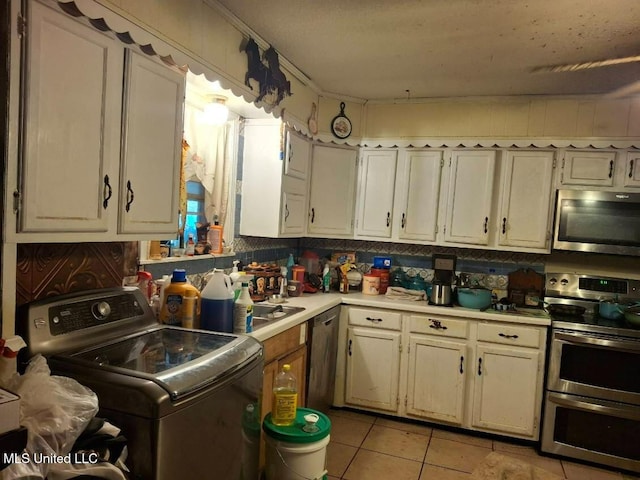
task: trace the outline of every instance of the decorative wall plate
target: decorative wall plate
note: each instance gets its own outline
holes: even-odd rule
[[[346,106],[344,102],[340,102],[340,112],[337,116],[332,119],[331,124],[331,130],[333,135],[341,139],[344,139],[350,136],[352,130],[352,126],[351,122],[345,115],[344,110]]]

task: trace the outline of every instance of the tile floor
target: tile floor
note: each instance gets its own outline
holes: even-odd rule
[[[331,440],[327,448],[327,457],[329,480],[386,480],[471,480],[471,471],[493,450],[523,460],[569,480],[624,480],[640,478],[631,475],[540,455],[532,447],[444,430],[429,426],[393,420],[368,414],[333,408],[329,414],[332,423]]]

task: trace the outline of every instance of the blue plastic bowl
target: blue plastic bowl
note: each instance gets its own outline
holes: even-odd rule
[[[458,288],[457,291],[458,304],[461,306],[466,308],[479,309],[487,308],[491,305],[492,297],[492,293],[490,290],[481,288]]]

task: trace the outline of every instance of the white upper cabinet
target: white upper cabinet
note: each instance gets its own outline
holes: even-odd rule
[[[309,167],[310,146],[308,140],[290,131],[284,131],[282,121],[273,119],[246,120],[244,128],[244,148],[242,182],[242,201],[240,223],[240,234],[244,235],[268,237],[298,237],[305,235],[308,182],[306,178]],[[286,153],[282,150],[284,144]]]
[[[353,235],[353,218],[356,178],[356,166],[357,154],[356,150],[343,148],[314,145],[312,156],[311,170],[310,193],[307,227],[308,234],[329,237],[343,237]]]
[[[18,230],[22,232],[89,232],[104,233],[110,229],[110,220],[116,218],[120,137],[120,123],[123,65],[123,47],[101,32],[88,27],[37,2],[30,2],[28,28],[29,47],[23,69],[26,75],[25,112],[23,143],[22,185],[17,185],[21,200]]]
[[[361,157],[358,184],[359,188],[357,216],[355,232],[356,236],[377,237],[391,238],[395,180],[397,167],[397,150],[375,150],[363,150]]]
[[[127,54],[124,97],[122,171],[120,190],[120,213],[119,233],[175,233],[178,214],[178,202],[181,161],[181,142],[183,126],[183,111],[185,80],[182,74],[169,69],[147,57],[129,50]]]
[[[309,166],[309,162],[311,151],[311,144],[307,139],[290,131],[287,131],[286,136],[286,149],[284,170],[283,174],[302,179],[307,179]]]
[[[436,238],[441,176],[442,164],[442,151],[415,151],[411,150],[402,155],[399,160],[395,191],[396,195],[394,219],[394,238],[400,240],[410,240],[431,243],[435,242]]]
[[[451,153],[444,238],[445,242],[478,245],[488,245],[491,216],[491,210],[496,156],[496,152],[491,150],[455,150]]]
[[[553,193],[551,189],[553,174],[553,152],[535,151],[508,151],[502,165],[502,169],[500,211],[497,219],[498,225],[498,246],[520,247],[550,251],[550,226],[552,198]]]
[[[611,151],[575,151],[567,150],[562,161],[562,170],[560,178],[560,185],[567,185],[598,186],[602,187],[613,186],[614,182],[616,166],[616,153]]]
[[[628,152],[626,159],[626,168],[624,172],[624,186],[629,187],[640,187],[640,153]]]
[[[28,2],[29,13],[25,60],[21,67],[24,75],[25,118],[22,127],[22,154],[16,177],[9,179],[10,189],[19,200],[15,230],[6,234],[19,242],[135,240],[167,237],[177,233],[179,177],[184,93],[184,75],[147,56],[135,53],[119,41],[39,2]],[[124,63],[125,51],[127,55],[126,75]]]

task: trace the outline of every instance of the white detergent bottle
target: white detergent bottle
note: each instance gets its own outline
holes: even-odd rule
[[[214,269],[213,274],[201,293],[200,329],[229,333],[233,333],[233,323],[234,295],[231,285],[231,279],[220,269]]]
[[[249,291],[249,284],[247,279],[243,278],[242,281],[242,290],[234,305],[234,329],[233,333],[251,333],[253,330],[253,307],[254,303],[251,298]]]

